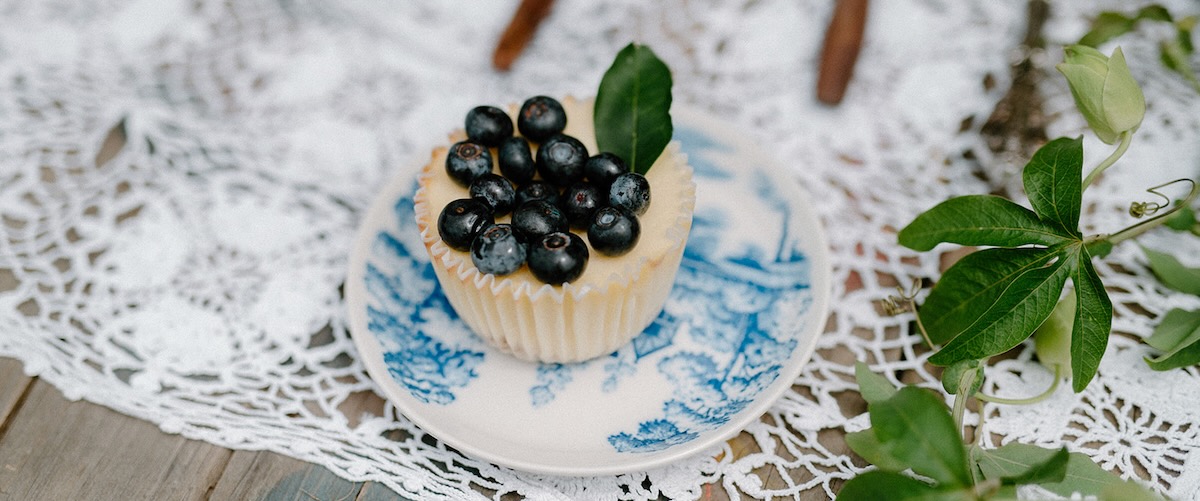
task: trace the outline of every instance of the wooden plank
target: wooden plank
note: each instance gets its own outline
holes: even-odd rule
[[[351,500],[360,501],[412,501],[381,484],[373,482],[351,482],[338,477],[326,468],[268,451],[235,451],[218,483],[211,493],[210,499],[268,500],[273,501]]]
[[[290,501],[294,500],[309,501],[314,499],[327,500],[360,500],[393,501],[402,499],[383,486],[375,483],[350,482],[337,476],[326,468],[268,451],[253,452],[237,451],[233,455],[212,494],[211,499],[279,500]],[[350,396],[338,409],[349,418],[351,426],[356,426],[362,414],[381,415],[385,402],[371,391]]]
[[[215,485],[231,455],[226,449],[164,433],[150,423],[86,402],[69,402],[49,384],[35,380],[23,404],[8,421],[8,431],[0,440],[0,499],[61,499],[84,500],[135,499],[205,499],[211,487]]]
[[[305,470],[309,465],[302,461],[268,451],[235,451],[211,494],[211,499],[235,499],[250,500],[263,499],[271,489],[289,475]]]
[[[262,499],[269,501],[354,501],[364,485],[360,482],[351,482],[337,476],[327,469],[316,465],[310,465],[305,468],[287,475],[276,484]]]
[[[349,494],[357,494],[361,484],[345,481],[327,471],[321,472],[324,468],[273,452],[265,451],[235,451],[226,467],[224,472],[211,494],[211,499],[238,499],[242,500],[281,499],[291,500],[296,499],[310,501],[314,495],[317,499],[340,499]]]
[[[367,482],[364,486],[356,501],[416,501],[409,498],[401,496],[394,491],[381,484],[373,482]]]
[[[5,423],[9,415],[14,412],[26,390],[31,382],[31,378],[24,375],[21,363],[15,359],[7,358],[0,358],[0,438],[2,438],[7,427]]]

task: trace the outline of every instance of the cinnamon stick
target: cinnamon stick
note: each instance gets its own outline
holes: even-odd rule
[[[549,13],[554,0],[522,0],[515,13],[510,23],[500,38],[493,56],[493,66],[500,71],[507,71],[518,57],[533,36],[539,24]]]
[[[840,103],[853,73],[853,68],[861,48],[866,18],[868,0],[838,0],[826,33],[820,60],[817,88],[817,98],[824,103],[834,105]]]

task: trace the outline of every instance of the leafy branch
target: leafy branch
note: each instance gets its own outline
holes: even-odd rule
[[[1033,211],[1008,200],[992,196],[968,196],[953,198],[920,215],[899,233],[900,244],[916,250],[930,250],[940,242],[994,247],[968,255],[948,270],[931,292],[919,314],[932,342],[945,343],[929,360],[936,365],[950,365],[962,361],[983,359],[1008,351],[1026,339],[1052,312],[1069,279],[1075,286],[1076,316],[1071,338],[1071,371],[1076,391],[1081,391],[1094,376],[1105,348],[1111,324],[1112,306],[1091,260],[1094,253],[1107,253],[1104,237],[1084,237],[1078,226],[1082,203],[1082,139],[1059,138],[1042,147],[1024,169],[1023,180]]]
[[[1192,31],[1198,20],[1196,14],[1177,19],[1163,6],[1156,4],[1146,6],[1131,14],[1113,11],[1101,12],[1093,21],[1090,29],[1077,43],[1095,48],[1108,41],[1135,30],[1139,24],[1148,22],[1168,24],[1174,28],[1174,37],[1159,41],[1160,58],[1165,67],[1185,78],[1195,91],[1200,92],[1200,82],[1190,64],[1190,58],[1196,50],[1192,41]]]
[[[1200,363],[1200,310],[1186,310],[1177,308],[1168,311],[1160,322],[1152,336],[1146,339],[1146,343],[1163,352],[1160,356],[1146,359],[1149,366],[1156,370],[1166,370],[1193,365]],[[1172,289],[1194,295],[1200,296],[1200,268],[1190,268],[1183,265],[1173,257],[1167,254],[1142,247],[1149,261],[1151,269],[1164,285]]]
[[[963,258],[945,272],[916,314],[923,334],[935,352],[928,360],[935,365],[948,366],[972,360],[983,360],[1008,351],[1025,340],[1057,311],[1059,329],[1045,329],[1038,337],[1038,355],[1049,368],[1053,358],[1070,374],[1074,391],[1082,391],[1094,377],[1107,345],[1112,323],[1112,303],[1091,260],[1108,254],[1113,246],[1169,222],[1184,226],[1172,213],[1187,208],[1200,192],[1196,184],[1177,206],[1163,214],[1109,234],[1084,235],[1080,228],[1083,191],[1125,154],[1145,113],[1145,100],[1118,47],[1110,58],[1089,47],[1074,46],[1066,48],[1066,60],[1058,66],[1070,85],[1078,107],[1099,139],[1115,146],[1113,152],[1092,168],[1085,179],[1082,138],[1057,138],[1036,151],[1021,174],[1030,209],[999,196],[971,195],[951,198],[924,212],[897,234],[900,245],[926,252],[943,243],[988,247]],[[1166,205],[1141,203],[1130,209],[1135,215],[1154,212]],[[1051,353],[1051,344],[1062,354]],[[1068,299],[1059,300],[1068,289]]]
[[[855,370],[860,392],[867,401],[871,428],[848,434],[845,439],[853,451],[876,466],[876,470],[869,471],[850,479],[837,495],[839,500],[900,500],[935,499],[962,500],[1017,499],[1016,486],[1035,484],[1055,494],[1068,497],[1076,493],[1086,496],[1095,496],[1102,501],[1136,501],[1161,499],[1138,484],[1123,480],[1099,467],[1087,455],[1069,452],[1066,448],[1050,449],[1013,442],[991,450],[966,442],[961,437],[962,423],[951,414],[940,397],[927,390],[912,386],[897,388],[881,376],[872,373],[865,364],[858,363]],[[961,392],[955,399],[956,410],[971,394]],[[971,370],[963,373],[968,380],[975,378]]]
[[[1139,219],[1173,205],[1171,199],[1157,190],[1179,182],[1190,182],[1191,190],[1164,213],[1109,234],[1084,235],[1080,226],[1084,191],[1126,153],[1145,114],[1145,99],[1118,46],[1109,57],[1086,45],[1067,46],[1065,61],[1057,67],[1067,80],[1077,106],[1098,138],[1115,149],[1084,176],[1083,138],[1058,138],[1036,150],[1021,174],[1030,207],[997,196],[973,195],[951,198],[922,213],[898,233],[900,245],[927,252],[944,243],[985,247],[962,258],[943,273],[920,308],[915,304],[920,282],[883,302],[886,313],[897,314],[911,306],[923,339],[934,351],[928,362],[946,367],[941,376],[944,391],[956,397],[950,410],[936,394],[913,386],[898,389],[860,363],[855,368],[860,390],[867,402],[872,428],[846,435],[851,449],[878,468],[848,480],[838,499],[1016,499],[1017,485],[1036,484],[1060,496],[1096,496],[1103,500],[1160,499],[1136,483],[1121,480],[1103,470],[1083,454],[1016,443],[988,450],[964,440],[964,417],[968,399],[1007,405],[1031,405],[1054,394],[1065,371],[1069,371],[1075,393],[1084,390],[1096,374],[1112,328],[1113,307],[1092,259],[1107,255],[1114,246],[1159,226],[1200,234],[1192,203],[1200,193],[1197,182],[1184,179],[1149,189],[1165,202],[1135,202],[1129,213]],[[986,359],[1010,350],[1033,335],[1038,360],[1055,372],[1050,387],[1030,398],[1001,398],[980,393]],[[1165,353],[1146,362],[1158,371],[1200,363],[1200,311],[1170,310],[1147,343]],[[1187,268],[1170,256],[1145,248],[1152,269],[1168,287],[1200,296],[1200,268]],[[1094,44],[1119,35],[1144,19],[1171,20],[1152,5],[1132,18],[1102,15],[1108,24],[1089,36]],[[985,414],[980,413],[975,437],[978,441]]]

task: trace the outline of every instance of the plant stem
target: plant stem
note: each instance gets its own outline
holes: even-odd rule
[[[921,335],[927,346],[932,350],[937,350],[934,344],[931,340],[920,318],[919,313],[917,310],[915,301],[911,301],[916,324]]]
[[[1124,131],[1119,135],[1120,141],[1115,151],[1110,156],[1106,158],[1089,173],[1083,181],[1082,190],[1086,190],[1089,185],[1093,182],[1098,175],[1117,161],[1126,151],[1131,143],[1132,135],[1132,131]]]
[[[986,402],[1010,405],[1031,405],[1042,401],[1048,398],[1057,390],[1061,377],[1062,368],[1060,364],[1054,364],[1054,378],[1051,386],[1041,394],[1032,397],[1021,399],[1013,399],[991,396],[981,393],[975,394],[976,398]]]
[[[986,412],[983,406],[981,404],[978,414],[978,423],[975,429],[974,437],[974,443],[977,445],[981,444],[982,440],[982,430],[983,430],[986,417]]]
[[[1200,186],[1196,182],[1189,179],[1182,179],[1178,181],[1185,181],[1190,182],[1192,186],[1189,193],[1180,203],[1176,204],[1164,213],[1126,228],[1118,232],[1111,235],[1107,239],[1111,244],[1115,245],[1121,242],[1135,237],[1166,222],[1166,218],[1185,207],[1189,206],[1200,194]]]
[[[971,389],[973,388],[976,377],[976,371],[972,370],[966,373],[959,383],[953,406],[953,416],[956,428],[962,436],[965,432],[963,426],[963,422],[965,411],[965,405],[970,396]],[[965,435],[962,440],[965,442]]]

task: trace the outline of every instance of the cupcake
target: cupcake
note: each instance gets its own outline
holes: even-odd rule
[[[560,134],[548,134],[536,119],[514,106],[507,111],[518,119],[497,133],[486,119],[472,130],[472,115],[468,116],[466,129],[451,134],[448,145],[436,148],[418,176],[419,187],[414,198],[417,227],[443,291],[463,322],[490,344],[521,359],[542,362],[576,362],[613,352],[645,329],[659,315],[673,285],[691,226],[696,190],[686,158],[675,141],[668,144],[644,175],[652,193],[647,207],[618,197],[627,193],[602,170],[588,167],[590,175],[579,174],[577,147],[586,148],[585,157],[599,157],[593,123],[593,101],[566,98],[560,101],[549,99],[568,118]],[[540,206],[547,211],[560,210],[568,222],[548,235],[535,234],[519,215],[533,209],[519,207],[539,203],[522,200],[540,194],[551,200]],[[528,158],[538,158],[536,173],[499,157],[514,155],[500,140],[506,137],[525,138],[530,146]],[[456,219],[465,224],[438,226],[448,208],[469,216],[485,202],[490,213]],[[469,137],[482,151],[455,152],[454,167],[447,166],[447,157]],[[572,165],[561,171],[543,168],[558,156]],[[534,184],[558,186],[546,192],[517,189]],[[580,253],[585,254],[583,266],[576,262]],[[633,243],[627,242],[632,221]]]

